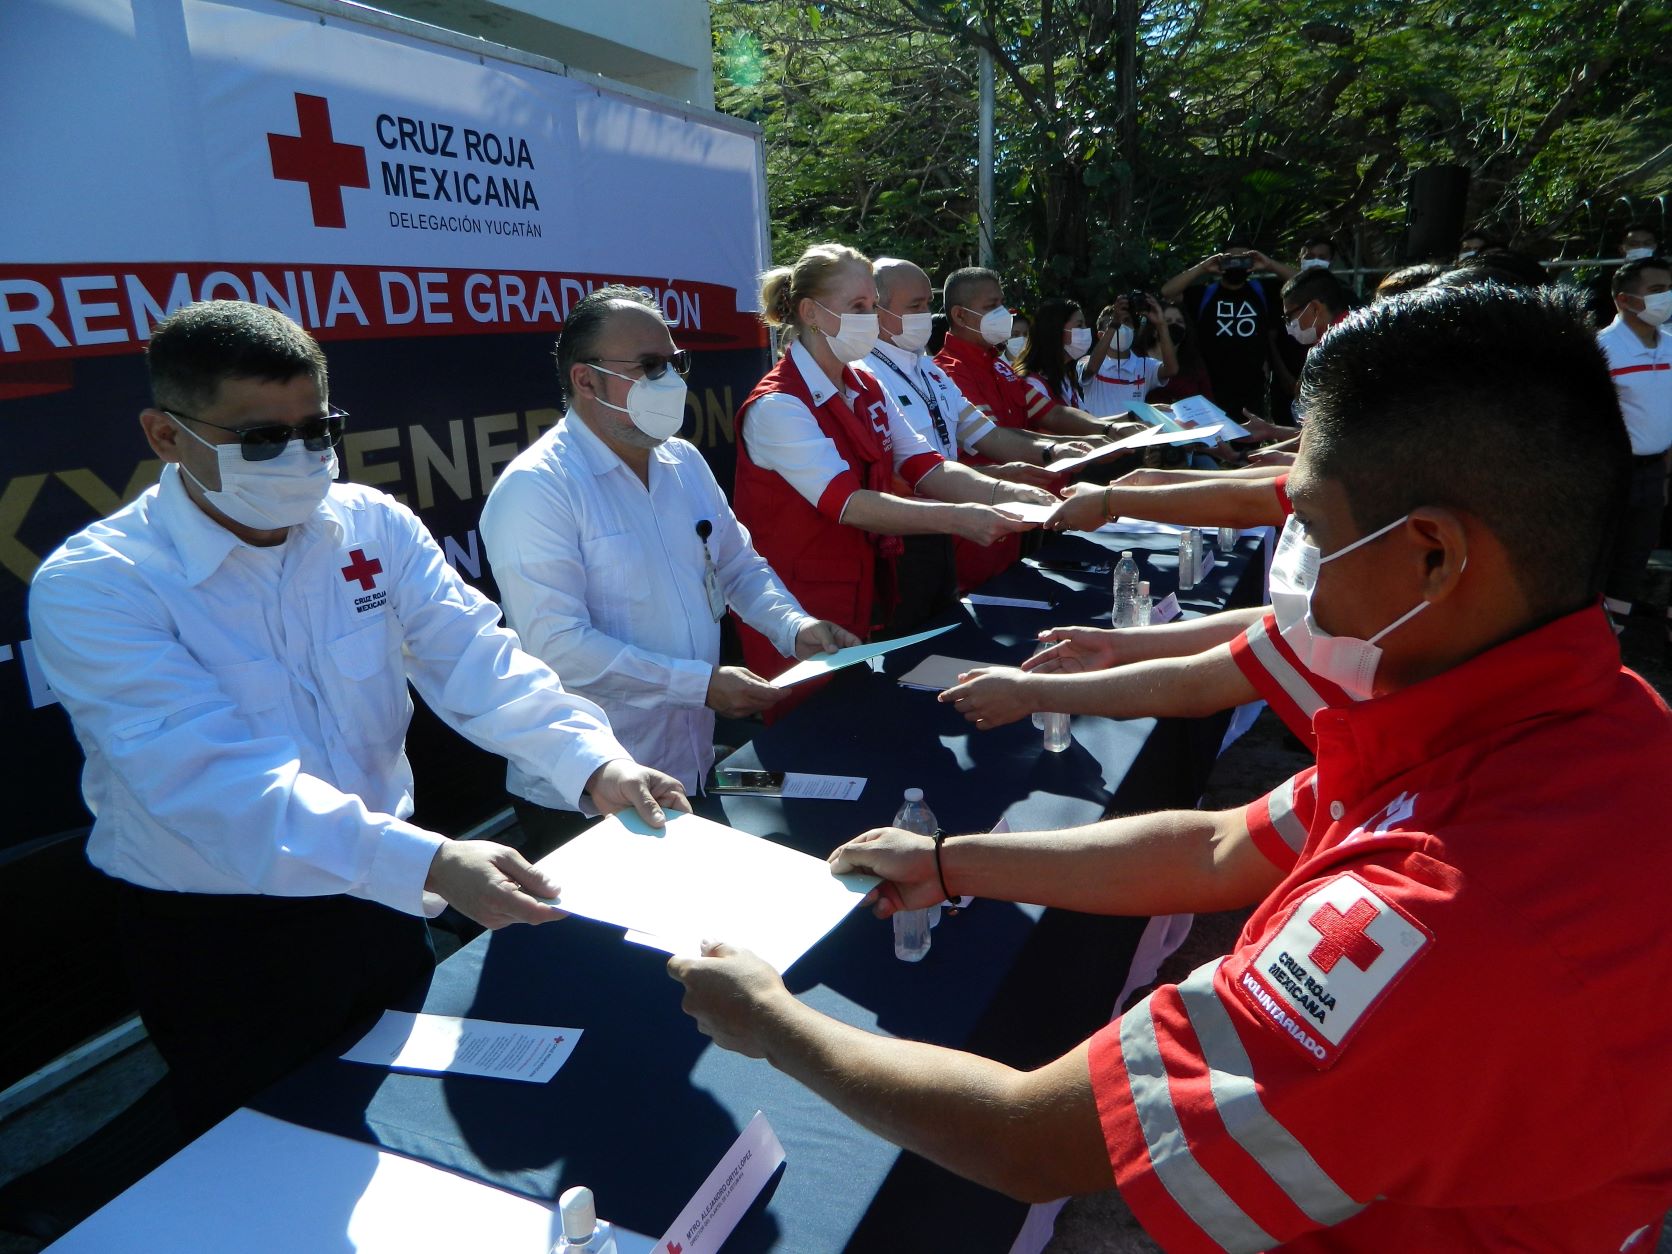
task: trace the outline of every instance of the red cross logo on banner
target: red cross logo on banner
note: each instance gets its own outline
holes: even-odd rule
[[[1344,915],[1327,902],[1311,915],[1308,921],[1323,937],[1311,952],[1310,959],[1327,975],[1343,956],[1361,970],[1367,971],[1383,952],[1382,946],[1367,936],[1363,931],[1380,913],[1375,906],[1362,899],[1353,903]]]
[[[367,189],[370,185],[364,147],[336,142],[332,132],[328,102],[324,97],[297,92],[295,96],[299,135],[291,136],[268,132],[271,167],[275,179],[305,183],[308,187],[315,227],[346,228],[342,193],[344,187]]]
[[[677,1242],[669,1241],[666,1247],[668,1254],[682,1254],[683,1250],[683,1246]]]
[[[383,569],[379,560],[375,558],[367,559],[362,549],[355,549],[350,552],[351,564],[340,569],[346,582],[360,582],[362,591],[371,591],[375,586],[375,576],[381,573]]]

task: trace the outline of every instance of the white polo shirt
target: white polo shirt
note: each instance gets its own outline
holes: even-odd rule
[[[1159,359],[1131,354],[1120,360],[1111,354],[1105,358],[1094,375],[1082,378],[1085,409],[1098,417],[1109,417],[1125,412],[1133,402],[1141,402],[1158,383],[1158,374],[1163,365]]]
[[[706,707],[707,688],[720,657],[721,627],[709,608],[704,582],[705,547],[696,526],[708,522],[707,550],[728,605],[786,656],[793,656],[797,633],[813,621],[755,550],[698,449],[673,438],[650,452],[648,486],[573,412],[511,463],[490,493],[479,524],[508,620],[527,649],[563,675],[566,686],[602,706],[618,739],[640,763],[672,774],[695,793],[713,760],[714,712]],[[566,808],[545,780],[511,765],[506,785],[513,793],[555,808]]]
[[[959,449],[973,453],[977,443],[997,427],[991,419],[966,398],[944,371],[925,354],[911,352],[880,339],[872,353],[854,366],[871,372],[908,422],[945,460],[958,461]]]
[[[1614,321],[1598,333],[1598,343],[1607,358],[1635,456],[1659,454],[1672,445],[1672,333],[1663,325],[1658,328],[1654,346],[1646,347],[1618,313]]]
[[[829,438],[825,436],[812,412],[799,399],[781,391],[759,397],[748,409],[742,435],[750,457],[759,468],[777,472],[816,509],[828,487],[841,474],[852,469]],[[904,417],[891,399],[886,402],[894,468],[911,486],[941,462],[933,447]],[[800,342],[794,341],[788,353],[795,368],[799,370],[815,405],[822,405],[839,390]],[[857,394],[844,386],[842,396],[851,403]],[[928,455],[917,469],[905,464]],[[892,394],[885,388],[885,400]]]
[[[250,547],[198,509],[173,465],[136,501],[72,537],[43,563],[33,579],[28,609],[41,668],[68,712],[86,756],[82,794],[95,817],[87,857],[112,875],[149,888],[200,893],[359,896],[412,914],[439,912],[443,902],[422,892],[432,857],[444,838],[405,821],[413,813],[412,775],[403,747],[410,715],[409,678],[440,718],[476,744],[503,755],[575,803],[598,766],[626,756],[596,705],[566,692],[550,669],[520,649],[495,605],[457,576],[419,519],[388,495],[356,484],[333,484],[325,501],[277,547]]]

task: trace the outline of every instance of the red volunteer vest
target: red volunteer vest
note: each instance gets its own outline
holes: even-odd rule
[[[784,393],[802,401],[850,469],[832,483],[843,501],[852,490],[890,491],[893,475],[893,449],[888,430],[886,398],[873,376],[844,367],[841,384],[857,393],[851,408],[839,390],[822,405],[816,405],[798,367],[787,352],[749,394],[736,416],[736,471],[734,506],[738,519],[748,528],[756,548],[810,615],[837,623],[863,640],[870,639],[874,617],[886,618],[894,602],[894,564],[901,547],[899,537],[878,535],[841,523],[813,506],[777,472],[760,468],[750,459],[743,431],[751,404],[767,394]],[[767,639],[738,620],[747,665],[755,673],[768,678],[788,668],[794,660],[782,657]]]

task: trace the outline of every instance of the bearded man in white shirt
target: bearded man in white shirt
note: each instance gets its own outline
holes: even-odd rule
[[[499,609],[456,576],[417,516],[380,491],[333,482],[344,413],[328,406],[326,360],[309,334],[273,309],[223,300],[185,307],[156,325],[147,353],[154,404],[139,415],[148,443],[165,465],[159,485],[66,541],[36,572],[29,611],[40,664],[69,715],[86,756],[82,790],[94,817],[88,859],[116,880],[123,957],[143,1020],[165,1061],[184,1128],[200,1132],[353,1025],[416,993],[434,960],[425,919],[449,904],[488,928],[562,917],[548,901],[559,888],[504,845],[454,841],[413,824],[412,774],[404,753],[410,681],[453,729],[604,812],[633,806],[653,825],[688,804],[676,780],[633,763],[594,704],[574,696],[500,624]]]
[[[763,711],[786,695],[743,666],[720,665],[720,620],[729,607],[786,655],[803,658],[861,642],[836,624],[810,617],[755,550],[698,449],[675,436],[684,420],[688,355],[675,347],[664,318],[642,290],[613,284],[590,294],[571,310],[556,350],[558,370],[569,408],[566,418],[510,464],[491,492],[479,525],[508,619],[528,649],[563,674],[566,684],[604,708],[616,734],[637,758],[677,778],[687,790],[697,789],[713,760],[715,716],[746,717]],[[543,845],[573,832],[562,797],[512,764],[507,783],[525,830]]]

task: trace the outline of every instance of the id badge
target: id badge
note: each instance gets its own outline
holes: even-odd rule
[[[715,567],[705,553],[703,582],[709,610],[714,621],[719,622],[724,616],[727,606],[726,598],[720,586]]]

